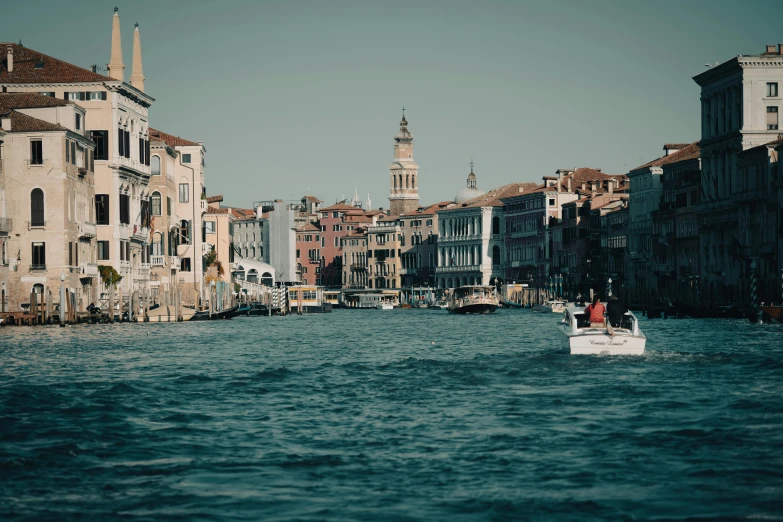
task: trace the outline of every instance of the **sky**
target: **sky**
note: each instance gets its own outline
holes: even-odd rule
[[[662,155],[663,143],[699,140],[699,89],[691,78],[713,64],[740,54],[759,54],[769,43],[783,43],[783,2],[701,0],[651,2],[596,0],[522,2],[404,1],[177,1],[156,0],[78,1],[4,0],[0,28],[0,41],[21,41],[26,46],[83,67],[109,63],[113,6],[119,7],[127,82],[130,76],[134,21],[140,26],[146,92],[156,99],[149,112],[154,128],[205,144],[207,151],[207,194],[223,194],[226,206],[249,207],[253,201],[274,199],[297,200],[306,194],[316,195],[329,204],[358,192],[363,201],[370,193],[373,207],[388,208],[389,166],[403,105],[414,139],[414,158],[419,165],[420,204],[449,200],[465,185],[472,157],[481,190],[513,182],[536,182],[560,168],[591,167],[616,175]]]

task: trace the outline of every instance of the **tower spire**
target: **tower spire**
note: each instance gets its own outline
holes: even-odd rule
[[[132,71],[130,82],[132,86],[143,92],[144,92],[144,82],[145,80],[143,72],[142,61],[139,26],[138,28],[138,21],[135,25],[133,44]]]
[[[123,61],[122,54],[120,28],[120,21],[117,7],[115,7],[112,22],[111,58],[108,66],[109,70],[109,76],[116,80],[124,81],[124,70],[125,66]]]

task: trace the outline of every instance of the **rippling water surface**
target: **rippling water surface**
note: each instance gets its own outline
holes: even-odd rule
[[[490,316],[451,316],[442,311],[338,311],[325,315],[238,319],[211,323],[14,328],[0,329],[0,519],[263,520],[507,520],[782,519],[783,508],[783,325],[751,325],[742,321],[700,320],[642,321],[649,340],[645,357],[571,356],[559,353],[554,316],[507,309]]]

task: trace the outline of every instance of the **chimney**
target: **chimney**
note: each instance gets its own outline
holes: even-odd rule
[[[609,179],[607,182],[607,189],[610,196],[611,194],[612,196],[614,187],[615,179]]]
[[[109,71],[109,76],[115,80],[124,81],[124,63],[122,57],[120,27],[120,23],[117,6],[116,8],[115,6],[112,24],[111,58],[108,65]]]
[[[143,92],[144,92],[144,83],[145,79],[143,74],[140,38],[138,23],[136,23],[135,26],[133,44],[132,71],[130,82],[132,86]]]
[[[560,193],[563,179],[563,173],[562,169],[557,171],[558,176],[557,185],[557,192]]]
[[[96,73],[97,73],[97,65],[91,65],[90,70],[91,68],[91,72]]]
[[[13,49],[11,45],[7,45],[7,69],[9,73],[13,72],[14,65],[13,58]]]
[[[777,46],[773,44],[769,44],[767,45],[766,46],[766,54],[778,54],[778,46]]]
[[[568,193],[573,193],[572,181],[572,177],[569,175],[567,179],[567,185]]]
[[[586,188],[587,184],[586,181],[583,181],[582,183],[582,187],[581,187],[583,191],[585,191],[588,189]]]
[[[599,182],[594,180],[594,181],[591,182],[591,197],[593,197],[596,195],[598,184]]]

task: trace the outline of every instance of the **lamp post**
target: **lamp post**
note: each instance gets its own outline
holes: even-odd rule
[[[65,294],[65,285],[64,287],[66,276],[63,271],[60,276],[61,283],[60,290],[60,302],[59,319],[60,327],[64,327],[64,316],[66,303]]]

